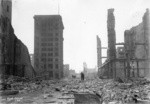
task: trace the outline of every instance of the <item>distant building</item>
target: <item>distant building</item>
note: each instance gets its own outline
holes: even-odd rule
[[[76,75],[76,74],[75,70],[71,69],[69,71],[69,76],[71,77]]]
[[[68,77],[69,75],[69,68],[70,70],[69,64],[65,64],[64,67],[64,77]]]
[[[38,76],[45,75],[49,76],[47,77],[50,78],[54,78],[58,79],[63,77],[63,31],[64,27],[62,21],[62,19],[60,15],[35,15],[34,18],[34,55],[34,67]]]
[[[86,78],[93,78],[97,76],[97,71],[98,73],[97,67],[93,68],[88,68],[86,63],[84,61],[83,66],[83,72]]]

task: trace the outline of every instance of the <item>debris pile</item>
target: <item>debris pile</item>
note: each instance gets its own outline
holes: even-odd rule
[[[8,84],[12,85],[10,90],[20,91],[19,92],[18,96],[22,95],[23,96],[19,98],[14,96],[13,100],[14,101],[25,101],[24,99],[28,100],[27,99],[26,96],[32,96],[31,98],[27,98],[31,100],[32,97],[33,102],[38,102],[42,101],[51,102],[46,100],[49,98],[50,98],[54,99],[51,101],[56,102],[57,100],[61,101],[65,99],[69,100],[74,101],[74,94],[78,95],[79,94],[92,94],[97,95],[101,102],[120,102],[124,103],[135,102],[139,101],[144,100],[150,101],[150,85],[149,87],[150,82],[150,81],[149,81],[145,79],[131,79],[134,80],[126,83],[120,83],[113,80],[99,79],[90,79],[83,81],[82,81],[79,79],[73,79],[53,80],[33,81],[29,81],[25,80],[23,81],[21,80],[17,82],[17,81],[14,82],[13,78],[8,78],[7,84]],[[10,101],[10,97],[8,95],[5,99],[5,102],[8,101]],[[40,99],[40,101],[38,100],[36,99]],[[3,102],[4,100],[4,99],[2,100]],[[14,99],[18,99],[16,100],[14,100]]]

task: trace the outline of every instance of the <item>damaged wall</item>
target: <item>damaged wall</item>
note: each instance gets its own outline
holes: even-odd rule
[[[98,35],[97,36],[97,66],[98,68],[102,66],[102,58],[101,45],[101,41]]]
[[[7,23],[7,26],[6,24],[7,30],[5,27],[4,32],[4,34],[2,38],[2,52],[3,56],[2,61],[3,68],[0,70],[2,71],[1,74],[8,75],[13,75],[23,77],[27,77],[29,78],[34,77],[35,73],[33,67],[32,68],[31,63],[29,53],[27,48],[15,35],[12,27],[10,23],[7,19],[5,19],[1,21],[8,21],[3,23]]]
[[[114,9],[112,8],[113,9],[108,9],[107,20],[107,24],[108,38],[108,55],[107,55],[110,60],[113,59],[117,58],[116,57],[116,47],[115,49],[116,39],[115,26],[115,22]]]
[[[149,49],[149,43],[150,31],[149,33],[150,26],[149,17],[150,19],[149,15],[149,11],[147,8],[146,12],[143,17],[142,22],[138,25],[133,27],[129,30],[126,30],[125,33],[125,42],[127,51],[129,51],[129,57],[132,59],[139,59],[135,61],[137,61],[138,62],[139,70],[140,68],[139,72],[140,76],[147,76],[147,73],[149,73],[149,55],[150,57],[149,52],[150,52]]]
[[[27,47],[18,39],[14,33],[13,26],[12,28],[11,21],[11,16],[6,13],[6,12],[10,12],[11,14],[10,10],[8,11],[8,9],[5,9],[5,6],[11,5],[10,4],[11,0],[6,0],[6,2],[1,0],[0,1],[0,8],[3,8],[1,9],[0,26],[0,35],[1,39],[0,48],[1,54],[0,61],[1,59],[0,68],[0,74],[3,75],[12,75],[22,77],[26,77],[30,78],[34,77],[35,73],[33,67],[31,65],[29,53]],[[7,1],[9,4],[7,5]]]
[[[100,77],[109,78],[117,78],[117,77],[121,78],[140,77],[149,77],[149,70],[150,70],[149,66],[150,60],[149,62],[150,56],[150,35],[150,31],[149,10],[147,9],[142,19],[142,21],[139,25],[135,26],[129,30],[126,30],[124,34],[124,43],[121,45],[124,45],[124,52],[123,52],[121,57],[118,57],[119,55],[119,53],[116,53],[116,49],[114,52],[115,46],[115,37],[114,23],[113,9],[109,9],[108,14],[108,21],[107,19],[108,27],[107,25],[108,31],[108,48],[109,46],[108,53],[108,57],[104,64],[103,64],[101,68],[98,69],[100,70],[99,73]],[[117,54],[117,58],[116,56],[115,54]]]

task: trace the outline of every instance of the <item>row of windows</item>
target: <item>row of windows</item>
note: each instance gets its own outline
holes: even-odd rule
[[[54,51],[58,52],[59,49],[57,48],[42,48],[41,51]]]
[[[58,41],[60,39],[57,37],[55,38],[41,38],[41,41],[45,42],[46,41]]]
[[[57,23],[52,23],[54,22],[51,23],[48,22],[41,24],[41,28],[43,31],[48,30],[60,29],[59,28],[59,24]]]
[[[53,53],[47,53],[49,54],[43,53],[40,55],[43,57],[49,56],[53,56]]]
[[[50,33],[41,33],[42,36],[46,36],[51,37],[55,36],[58,37],[59,35],[59,33],[54,33],[56,34]]]
[[[48,53],[47,55],[45,54],[40,55],[43,57],[50,56],[59,56],[58,52],[54,52],[56,53]]]
[[[54,46],[52,45],[58,46],[58,43],[41,43],[41,46]]]
[[[50,62],[54,62],[52,61],[58,62],[60,60],[57,58],[53,59],[55,58],[46,58],[48,59],[44,58],[41,58],[41,59],[42,62],[46,62],[46,60]]]
[[[52,53],[53,52],[49,53],[41,53],[41,56],[43,57],[46,56],[44,57],[49,56],[54,56],[52,55],[58,56],[58,52]]]
[[[53,69],[53,68],[58,69],[59,67],[59,65],[57,64],[45,64],[40,67],[46,69],[48,68]]]
[[[59,78],[59,74],[56,72],[54,73],[53,71],[49,71],[49,77],[52,78],[55,76],[55,78]],[[63,75],[62,74],[62,76],[63,76]]]

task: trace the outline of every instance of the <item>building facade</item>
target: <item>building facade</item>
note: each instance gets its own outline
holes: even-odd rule
[[[83,65],[83,72],[85,76],[87,79],[94,78],[97,76],[97,71],[98,73],[97,67],[93,68],[88,68],[86,62],[84,62]]]
[[[63,31],[64,27],[62,21],[62,19],[60,15],[35,15],[34,18],[34,55],[34,67],[38,76],[42,76],[40,75],[46,76],[49,78],[54,78],[58,79],[63,77]]]

